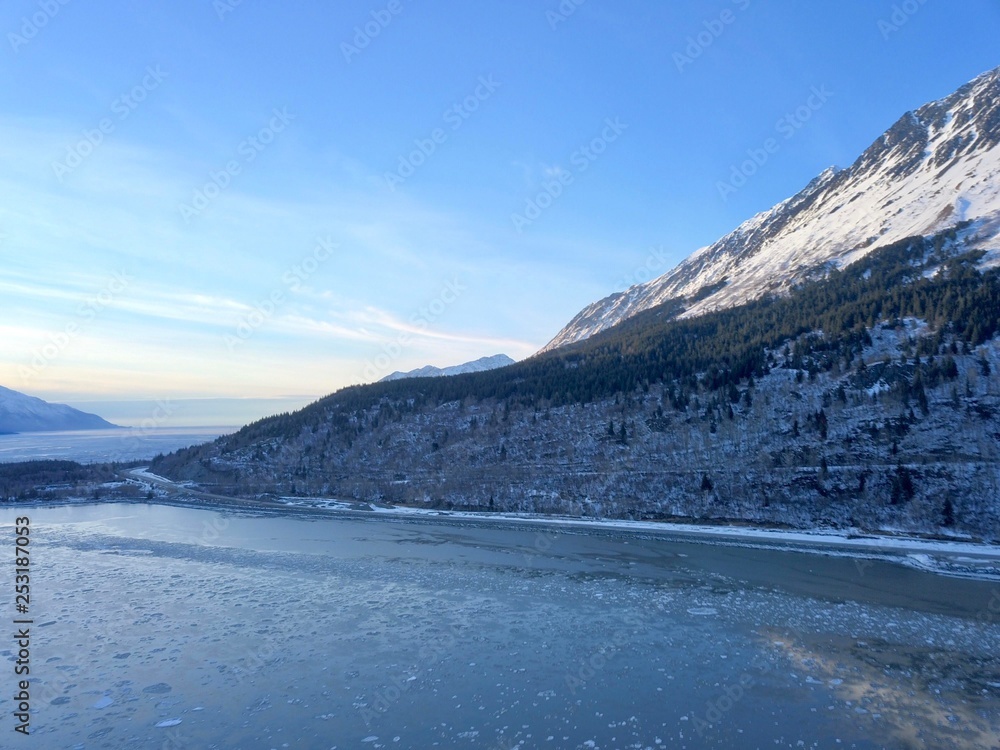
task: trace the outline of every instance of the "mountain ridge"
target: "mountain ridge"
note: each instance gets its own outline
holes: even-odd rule
[[[406,372],[396,371],[382,378],[379,382],[386,382],[410,378],[451,376],[469,373],[486,371],[514,364],[515,360],[502,353],[494,355],[482,357],[478,359],[457,365],[441,368],[429,365]]]

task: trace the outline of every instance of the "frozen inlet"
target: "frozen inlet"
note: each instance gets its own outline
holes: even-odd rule
[[[186,746],[330,746],[351,738],[367,747],[484,746],[616,747],[773,745],[775,740],[893,746],[913,728],[934,743],[970,748],[992,746],[1000,739],[1000,601],[991,582],[949,578],[890,562],[741,546],[703,535],[664,539],[639,529],[567,525],[554,528],[544,550],[532,546],[538,528],[518,520],[479,525],[464,520],[405,522],[386,516],[315,518],[232,514],[216,540],[206,545],[196,534],[215,513],[192,508],[108,505],[68,509],[36,508],[31,522],[39,531],[39,585],[61,625],[46,630],[49,661],[38,666],[52,687],[42,710],[51,746],[167,742]],[[956,721],[969,731],[962,736],[947,734]]]

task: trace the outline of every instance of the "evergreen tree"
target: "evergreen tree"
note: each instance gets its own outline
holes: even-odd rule
[[[828,435],[828,421],[824,410],[820,409],[816,415],[816,422],[819,432],[821,440],[826,440]]]
[[[929,404],[922,376],[919,369],[918,369],[914,377],[912,388],[915,394],[919,408],[925,416],[929,413]]]
[[[942,525],[947,528],[952,528],[955,524],[954,506],[950,497],[946,497],[942,512]]]
[[[909,468],[898,464],[895,475],[892,479],[891,484],[891,504],[898,505],[912,500],[915,495],[916,490],[913,475]]]

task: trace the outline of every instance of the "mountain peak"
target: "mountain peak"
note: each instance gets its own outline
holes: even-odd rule
[[[903,115],[846,169],[828,167],[795,195],[755,216],[712,245],[699,250],[665,275],[593,303],[578,314],[542,351],[550,350],[582,340],[651,307],[671,303],[669,315],[688,317],[744,303],[771,294],[782,294],[829,264],[840,267],[905,237],[932,234],[964,221],[981,220],[985,228],[976,239],[982,249],[994,249],[1000,219],[1000,67],[980,75],[951,94]]]

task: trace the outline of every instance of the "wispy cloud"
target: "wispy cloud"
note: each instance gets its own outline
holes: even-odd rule
[[[109,139],[89,160],[60,183],[49,167],[77,133],[51,121],[20,121],[0,118],[0,224],[7,232],[4,249],[15,261],[0,270],[0,290],[19,317],[18,326],[6,326],[5,348],[0,355],[0,381],[17,386],[16,370],[73,319],[79,305],[99,293],[110,273],[125,272],[132,281],[87,324],[31,384],[46,391],[91,389],[95,380],[126,395],[170,388],[209,395],[255,395],[304,390],[321,394],[356,381],[357,366],[371,348],[404,332],[413,339],[407,357],[421,363],[450,364],[502,350],[518,358],[534,351],[538,344],[483,331],[483,317],[470,321],[468,300],[463,300],[465,314],[443,316],[431,326],[413,324],[411,314],[430,299],[444,280],[477,265],[467,255],[469,248],[484,248],[484,240],[458,218],[401,195],[388,195],[362,180],[363,166],[354,159],[343,162],[350,176],[338,184],[309,173],[286,177],[295,184],[262,186],[250,178],[228,190],[196,221],[187,226],[176,214],[176,205],[202,177],[193,165],[123,139]],[[222,345],[222,335],[251,314],[276,288],[284,291],[284,302],[245,352],[235,354]],[[331,259],[291,292],[281,277],[307,254],[318,235],[331,237],[339,246]],[[301,372],[315,370],[321,361],[326,375],[304,384]]]

